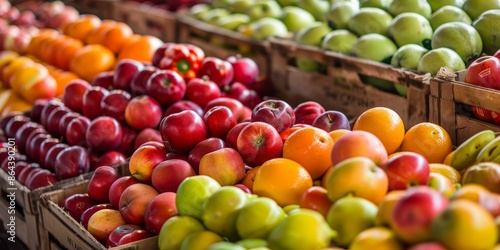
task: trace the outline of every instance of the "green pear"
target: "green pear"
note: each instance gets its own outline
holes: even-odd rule
[[[474,21],[484,12],[490,10],[496,9],[500,9],[500,0],[465,0],[464,5],[463,3],[462,9],[468,14],[470,18]]]
[[[347,247],[356,236],[364,230],[374,226],[374,222],[378,209],[376,205],[369,201],[363,198],[351,196],[347,196],[336,201],[330,208],[327,215],[327,222],[333,230],[337,232],[337,236],[332,239],[334,243],[340,246]]]
[[[389,29],[389,35],[395,42],[398,47],[408,44],[413,44],[424,45],[424,40],[430,40],[433,34],[433,30],[429,22],[426,18],[419,14],[410,12],[397,15],[392,22]]]
[[[301,1],[299,0],[276,0],[282,7],[291,6],[297,6],[297,4]]]
[[[348,28],[352,31],[359,36],[372,33],[377,33],[383,35],[388,35],[389,27],[393,19],[391,15],[385,11],[381,9],[370,7],[363,7],[365,8],[360,8],[358,12],[351,17],[347,24]]]
[[[212,6],[214,6],[216,8],[225,8],[234,2],[236,0],[212,0],[211,2]]]
[[[355,13],[358,12],[359,8],[356,4],[354,4],[351,2],[340,2],[332,5],[331,9],[328,11],[326,19],[329,25],[332,29],[345,29],[347,28],[347,24],[348,22]]]
[[[247,9],[254,4],[255,4],[255,0],[236,0],[229,4],[228,9],[231,13],[242,13],[242,14],[246,13]]]
[[[435,30],[440,26],[443,24],[451,22],[462,22],[467,24],[471,24],[472,22],[470,18],[465,11],[458,7],[450,5],[448,5],[439,9],[433,13],[429,19],[429,21],[433,30]]]
[[[360,3],[359,0],[330,0],[331,7],[332,7],[337,4],[342,3],[343,3],[347,2],[356,5],[354,6],[358,8],[360,7]]]
[[[467,65],[480,56],[482,52],[482,40],[480,35],[476,29],[471,25],[460,22],[450,22],[442,25],[436,29],[432,38],[432,48],[437,48],[446,47],[451,49],[457,52],[457,53]]]
[[[190,216],[175,216],[168,219],[162,226],[158,236],[158,243],[159,249],[180,249],[182,243],[184,239],[193,233],[198,232],[204,231],[205,229],[202,223],[196,219]]]
[[[229,15],[231,13],[227,10],[222,8],[217,8],[209,10],[202,15],[201,18],[202,21],[215,25],[216,25],[218,21],[221,17]]]
[[[419,45],[413,44],[407,44],[398,48],[394,54],[391,60],[391,65],[395,67],[408,69],[413,70],[417,70],[419,61],[424,54],[429,50]]]
[[[312,24],[315,20],[314,16],[305,10],[295,6],[288,6],[283,8],[283,14],[280,19],[286,26],[289,31],[295,33],[304,28]]]
[[[202,206],[205,201],[216,191],[222,187],[216,180],[207,176],[199,175],[187,178],[182,181],[177,190],[176,201],[176,206],[178,210],[179,215],[186,215],[201,219],[202,210]]]
[[[345,54],[351,54],[354,43],[357,41],[358,37],[353,33],[348,30],[342,29],[334,30],[327,34],[322,41],[321,48],[327,50]]]
[[[220,242],[216,243],[207,248],[207,250],[246,250],[246,248],[242,246],[240,246],[234,243],[228,242]]]
[[[382,9],[388,11],[390,3],[393,1],[391,0],[359,0],[359,4],[361,8],[364,7],[373,7]]]
[[[422,56],[419,62],[417,69],[418,73],[429,73],[434,77],[441,67],[446,67],[451,70],[455,72],[467,69],[466,68],[465,64],[461,57],[453,50],[448,48],[442,47],[444,48],[439,48],[433,49],[428,52]]]
[[[251,24],[252,30],[253,31],[251,34],[254,39],[260,40],[264,40],[269,38],[270,36],[285,37],[288,35],[288,31],[284,23],[276,18],[268,17],[264,17]]]
[[[280,5],[276,2],[274,1],[266,1],[264,2],[260,2],[248,7],[246,13],[250,18],[252,20],[256,20],[260,19],[264,17],[268,17],[277,18],[281,17],[282,13],[282,9]]]
[[[431,7],[427,1],[428,0],[393,0],[390,5],[389,8],[389,12],[394,16],[396,16],[402,13],[407,12],[412,12],[420,14],[426,18],[430,18],[432,11]]]
[[[252,200],[239,211],[236,220],[236,228],[239,236],[245,239],[256,238],[267,239],[270,233],[286,216],[286,215],[282,208],[272,199],[264,197],[260,197]]]
[[[329,33],[331,29],[326,23],[322,22],[315,22],[307,27],[301,30],[296,34],[295,41],[300,44],[315,46],[319,47],[320,46],[325,35]],[[320,65],[316,62],[312,60],[306,58],[296,57],[296,63],[299,69],[308,72],[312,72],[320,70]]]
[[[465,0],[427,0],[427,1],[431,7],[432,11],[433,12],[434,12],[441,8],[445,6],[454,6],[460,8],[462,8],[463,4],[464,4]]]
[[[210,5],[209,4],[201,3],[203,4],[199,4],[195,5],[189,9],[188,15],[189,15],[197,19],[202,19],[202,17],[205,13],[211,9]]]
[[[239,13],[234,13],[236,14],[232,14],[219,18],[219,19],[217,23],[218,26],[224,28],[235,31],[242,25],[244,25],[250,23],[250,19],[247,15]]]
[[[322,21],[326,20],[326,14],[328,11],[330,7],[330,2],[327,0],[300,0],[297,6],[307,11],[313,15],[317,21]]]
[[[247,249],[251,249],[267,247],[267,240],[255,238],[251,238],[247,239],[244,239],[236,242],[237,245],[245,247]]]
[[[500,44],[499,40],[500,34],[500,10],[496,9],[497,10],[489,10],[480,15],[472,24],[474,28],[478,31],[481,36],[483,44],[483,51],[489,55],[493,55],[496,51],[500,50]]]

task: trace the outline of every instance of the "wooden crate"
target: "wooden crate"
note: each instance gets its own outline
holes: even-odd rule
[[[259,68],[261,75],[266,76],[270,74],[271,64],[270,46],[268,41],[259,41],[248,37],[240,33],[229,30],[205,23],[186,15],[178,15],[178,29],[179,31],[178,42],[185,43],[190,43],[198,46],[205,51],[206,55],[217,57],[222,59],[239,54],[243,56],[247,56],[255,60]]]
[[[63,1],[66,5],[70,5],[76,9],[82,14],[92,14],[97,16],[102,19],[113,19],[113,12],[114,2],[118,2],[121,0],[67,0]]]
[[[44,247],[48,247],[55,241],[61,246],[66,249],[85,250],[103,250],[107,248],[99,242],[79,223],[75,220],[58,205],[68,196],[77,193],[87,193],[88,180],[86,180],[64,189],[57,190],[43,194],[41,198],[40,208],[40,224],[43,225],[42,238],[51,239]],[[143,249],[145,250],[158,249],[158,237],[154,236],[146,239],[109,249],[123,250],[127,249]]]
[[[175,13],[170,12],[166,10],[149,5],[131,1],[114,1],[113,12],[113,18],[114,20],[126,23],[132,28],[135,33],[143,35],[151,35],[159,38],[165,42],[176,42],[177,38],[177,34],[176,17]]]
[[[321,104],[327,109],[340,111],[350,118],[355,118],[367,109],[379,106],[391,108],[401,116],[407,129],[416,124],[428,120],[429,111],[428,98],[430,86],[422,80],[420,76],[410,71],[392,67],[386,64],[356,58],[332,52],[327,52],[316,47],[300,45],[290,40],[271,38],[272,67],[271,78],[277,93],[277,97],[295,105],[308,100],[314,100]],[[393,82],[407,87],[407,97],[383,91],[362,82],[359,75],[363,75]],[[325,72],[306,72],[299,69],[294,62],[296,57],[307,58],[327,66]]]
[[[489,129],[500,133],[500,125],[489,123],[475,118],[470,111],[470,105],[475,106],[500,113],[500,91],[472,85],[464,82],[463,72],[459,72],[458,77],[456,81],[450,81],[433,78],[430,82],[430,99],[431,111],[429,120],[442,126],[449,133],[454,145],[457,146],[478,132]]]

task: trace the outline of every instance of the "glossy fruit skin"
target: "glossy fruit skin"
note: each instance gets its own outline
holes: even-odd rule
[[[107,116],[101,116],[91,121],[89,126],[86,132],[86,139],[89,146],[92,150],[96,150],[102,152],[114,150],[120,145],[122,137],[122,128],[117,120],[111,117]]]
[[[202,62],[200,71],[198,73],[198,77],[202,77],[206,75],[220,87],[223,87],[230,84],[233,79],[234,75],[234,70],[230,62],[214,57],[205,57]]]
[[[174,71],[170,70],[158,70],[157,72],[153,73],[147,81],[146,86],[146,90],[148,95],[156,99],[160,104],[164,105],[168,105],[176,102],[181,100],[184,96],[186,91],[186,84],[184,80],[181,75]]]
[[[263,122],[267,123],[271,125],[276,129],[278,133],[294,125],[296,120],[294,111],[292,107],[286,102],[282,100],[274,100],[270,99],[262,102],[253,108],[251,119],[252,122]]]
[[[202,118],[198,114],[191,110],[187,110],[174,114],[172,114],[162,119],[160,123],[160,132],[165,146],[169,151],[179,153],[186,153],[196,146],[196,144],[207,138],[207,131],[206,126]]]
[[[83,212],[89,208],[95,205],[97,205],[97,202],[90,198],[88,195],[84,194],[73,194],[64,199],[62,203],[63,208],[69,213],[71,217],[73,217],[76,221],[80,221],[80,218]]]
[[[118,179],[120,175],[117,170],[109,166],[98,166],[95,170],[89,182],[87,190],[88,195],[95,200],[100,203],[109,203],[109,195],[108,197],[109,190],[114,181]]]
[[[465,82],[484,87],[489,88],[500,90],[500,58],[493,56],[483,56],[473,61],[467,68],[465,78]]]
[[[389,181],[389,191],[396,190],[403,190],[415,186],[423,185],[427,185],[429,181],[429,176],[430,170],[429,165],[426,159],[422,156],[418,154],[410,152],[402,152],[402,153],[391,158],[380,167],[387,173]]]
[[[57,156],[55,163],[54,169],[58,179],[66,179],[77,176],[81,174],[88,173],[90,170],[90,161],[89,154],[88,150],[80,146],[70,146],[61,151]]]

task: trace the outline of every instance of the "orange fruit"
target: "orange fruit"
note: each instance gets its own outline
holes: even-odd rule
[[[256,174],[253,186],[253,193],[259,196],[267,197],[273,199],[282,207],[299,203],[302,196],[313,184],[312,179],[307,170],[298,163],[292,160],[284,158],[277,158],[266,161],[262,164],[259,171]]]
[[[441,174],[449,179],[453,184],[460,183],[461,183],[461,175],[459,171],[452,167],[451,166],[439,163],[429,163],[430,171],[431,172],[437,173]]]
[[[126,43],[128,39],[134,35],[134,34],[130,26],[125,23],[121,22],[118,22],[109,29],[103,34],[103,38],[101,42],[101,44],[109,49],[115,53],[118,53]]]
[[[258,166],[253,168],[248,171],[247,172],[244,177],[240,183],[244,185],[250,189],[251,190],[253,190],[253,186],[256,174],[257,174],[260,168],[260,166]]]
[[[400,116],[394,110],[384,107],[375,107],[367,110],[359,116],[353,126],[352,130],[361,130],[369,132],[373,134],[380,139],[386,149],[387,153],[391,154],[397,151],[403,140],[405,133],[405,129],[404,124]]]
[[[150,63],[154,54],[158,48],[165,44],[158,38],[153,36],[145,35],[143,36],[132,36],[129,40],[123,47],[118,54],[118,61],[125,58],[136,59],[134,60]]]
[[[81,15],[79,19],[73,22],[68,23],[62,26],[62,33],[68,36],[79,40],[84,41],[88,34],[101,25],[101,19],[94,15],[88,14]]]
[[[333,140],[330,136],[329,133],[321,129],[313,127],[306,127],[293,132],[285,141],[283,147],[283,158],[294,160],[307,170],[311,176],[312,179],[316,179],[322,176],[332,164],[331,159],[331,153],[333,145]]]
[[[455,151],[454,150],[448,154],[443,161],[443,164],[450,166],[451,166],[451,158],[452,158]]]
[[[96,75],[104,71],[109,71],[114,67],[115,61],[115,57],[112,51],[101,45],[97,44],[93,44],[91,45],[87,45],[81,48],[76,52],[74,57],[70,60],[70,70],[78,75],[83,79],[89,82],[93,80]]]
[[[329,134],[332,139],[334,143],[342,136],[352,131],[345,129],[335,129],[337,130],[333,130],[329,132]]]
[[[101,22],[99,26],[88,33],[84,40],[85,44],[101,44],[104,38],[104,34],[110,29],[115,26],[117,22],[112,20],[106,19]]]
[[[56,96],[57,97],[62,97],[65,88],[68,83],[76,79],[79,79],[79,76],[69,71],[67,71],[59,70],[51,74],[52,76],[55,80],[57,85]]]
[[[69,69],[69,65],[71,60],[79,49],[83,47],[83,43],[79,40],[67,37],[60,45],[55,53],[54,58],[54,65],[64,70],[68,70]]]
[[[446,157],[452,150],[452,143],[449,135],[444,128],[436,124],[428,122],[424,122],[415,125],[408,130],[405,135],[401,147],[401,151],[408,151],[418,153],[425,157],[429,163],[442,163]]]

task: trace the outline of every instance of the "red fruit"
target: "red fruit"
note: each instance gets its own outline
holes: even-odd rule
[[[116,169],[108,166],[101,166],[96,168],[89,182],[87,192],[89,196],[96,201],[100,203],[109,203],[109,190],[111,186],[120,176],[120,175]]]
[[[83,98],[84,93],[92,86],[86,81],[81,79],[75,79],[70,82],[65,86],[63,95],[62,100],[66,107],[67,107],[73,111],[81,113],[82,112]]]

